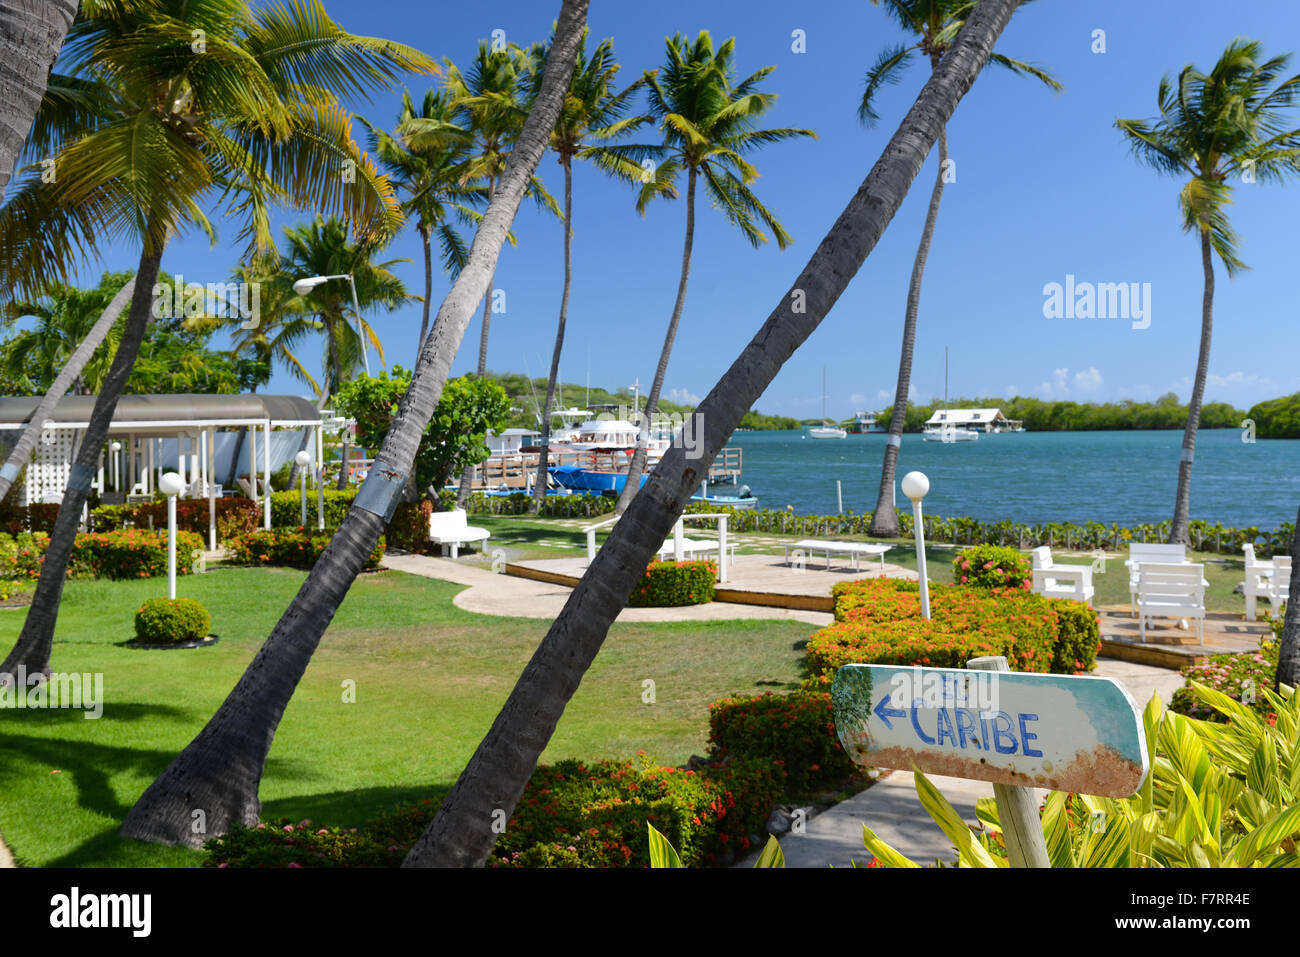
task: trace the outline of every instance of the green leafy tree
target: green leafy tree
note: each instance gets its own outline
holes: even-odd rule
[[[82,256],[98,255],[103,242],[139,244],[140,257],[131,304],[112,365],[99,390],[50,539],[37,587],[18,642],[0,667],[1,672],[47,672],[58,609],[75,534],[116,405],[144,337],[163,253],[171,237],[194,225],[213,238],[216,230],[204,207],[214,207],[238,225],[251,248],[265,254],[272,249],[271,210],[284,205],[341,211],[370,230],[390,234],[401,218],[391,187],[357,149],[342,98],[389,85],[405,70],[437,71],[437,64],[410,46],[347,33],[329,18],[319,0],[300,0],[254,8],[248,0],[83,0],[62,52],[60,73],[52,73],[21,159],[28,164],[0,207],[0,288],[39,292],[65,278]],[[43,176],[45,159],[53,160],[56,176]]]
[[[900,533],[895,504],[895,480],[899,447],[898,440],[907,424],[911,372],[922,283],[945,182],[950,173],[946,129],[940,131],[937,147],[938,168],[919,245],[914,260],[909,286],[894,404],[889,414],[889,441],[885,443],[880,484],[869,533],[881,537],[895,537]],[[882,87],[901,82],[901,72],[918,56],[929,61],[931,76],[975,6],[970,0],[883,0],[887,13],[917,40],[909,44],[897,44],[882,51],[866,76],[866,84],[858,111],[859,119],[869,127],[879,119],[875,98]],[[993,52],[988,62],[1034,77],[1058,92],[1063,87],[1047,73],[1033,65]]]
[[[756,121],[774,105],[777,94],[757,92],[757,87],[776,67],[764,67],[735,84],[735,38],[728,39],[715,50],[709,31],[701,31],[694,43],[680,33],[666,41],[666,64],[643,77],[649,100],[648,111],[662,135],[662,142],[651,146],[613,145],[607,148],[614,155],[637,162],[647,159],[657,162],[641,186],[636,209],[643,214],[652,199],[678,197],[678,177],[686,176],[686,227],[678,289],[652,385],[646,399],[643,423],[617,510],[622,513],[638,490],[646,459],[645,441],[658,403],[685,301],[693,246],[697,181],[702,181],[711,203],[756,248],[768,240],[764,225],[783,251],[793,241],[783,226],[750,188],[759,173],[746,157],[764,146],[799,137],[816,137],[812,130],[789,128],[755,129]]]
[[[1115,122],[1137,158],[1162,173],[1187,178],[1178,196],[1184,232],[1194,232],[1199,240],[1203,277],[1202,315],[1198,359],[1183,437],[1176,497],[1169,539],[1170,543],[1188,544],[1191,471],[1207,376],[1212,334],[1215,281],[1213,258],[1217,254],[1230,277],[1246,267],[1237,254],[1238,239],[1226,214],[1235,182],[1279,182],[1300,173],[1300,131],[1286,112],[1300,94],[1300,75],[1282,79],[1290,54],[1264,59],[1260,43],[1239,37],[1231,41],[1208,74],[1188,64],[1173,79],[1165,75],[1156,91],[1159,117],[1153,120],[1119,119]]]
[[[448,381],[416,451],[413,485],[438,504],[437,492],[450,477],[466,467],[474,467],[489,457],[485,433],[501,430],[509,415],[510,403],[505,390],[491,380],[463,376]],[[374,377],[362,374],[342,385],[336,398],[338,411],[357,422],[357,443],[368,449],[381,447],[399,409],[401,399],[410,386],[411,373],[395,365],[391,377],[386,372]]]

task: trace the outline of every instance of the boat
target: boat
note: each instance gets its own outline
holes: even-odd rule
[[[927,426],[922,432],[923,441],[950,444],[961,442],[970,442],[978,440],[979,432],[970,429],[949,425]],[[944,401],[945,417],[948,413],[948,348],[945,346],[945,396]]]
[[[885,434],[888,430],[878,424],[874,414],[866,412],[857,412],[849,434]]]
[[[758,500],[747,485],[742,485],[733,492],[721,494],[710,494],[706,482],[702,486],[701,491],[691,497],[691,501],[704,503],[712,506],[742,509],[753,509],[757,507]]]
[[[823,425],[809,427],[808,433],[811,438],[818,439],[843,439],[847,437],[846,430],[833,426],[826,417],[826,370],[824,366],[823,371],[823,386],[822,399]]]

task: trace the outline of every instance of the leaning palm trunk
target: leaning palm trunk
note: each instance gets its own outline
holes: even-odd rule
[[[132,276],[115,295],[95,324],[60,371],[33,413],[0,472],[0,501],[7,495],[13,483],[32,454],[44,422],[51,416],[59,400],[80,381],[81,373],[119,317],[136,288],[136,277]],[[152,293],[152,280],[148,290]]]
[[[146,250],[141,257],[129,316],[109,372],[99,390],[87,428],[84,433],[51,534],[30,608],[18,641],[0,668],[0,674],[13,674],[19,666],[24,666],[28,674],[48,673],[52,643],[67,567],[90,488],[91,479],[98,465],[120,394],[132,369],[147,327],[152,309],[153,291],[159,270],[163,248],[152,251],[146,239]]]
[[[895,504],[895,481],[897,461],[905,422],[922,282],[944,185],[947,157],[946,131],[940,130],[938,138],[939,167],[932,193],[923,231],[914,262],[909,289],[895,398],[885,450],[877,502],[867,534],[879,537],[898,537],[900,530]]]
[[[208,836],[223,833],[236,823],[256,824],[259,811],[258,786],[278,723],[324,631],[378,539],[412,471],[417,446],[441,396],[450,367],[474,309],[489,286],[494,266],[522,197],[548,143],[573,67],[586,16],[587,0],[563,0],[544,84],[511,156],[499,190],[482,219],[467,262],[442,305],[421,351],[412,380],[366,481],[341,524],[294,599],[234,689],[201,732],[145,792],[126,817],[121,832],[123,836],[198,847]],[[197,834],[193,825],[195,810],[203,810],[207,830]]]
[[[623,515],[639,489],[647,455],[646,445],[673,348],[677,329],[683,309],[688,284],[693,243],[696,174],[693,168],[688,173],[686,228],[678,290],[650,392],[647,397],[644,416],[639,424],[637,445],[629,467],[626,482],[616,507],[616,514]],[[707,477],[707,472],[698,478]]]
[[[424,301],[422,311],[422,319],[421,328],[417,345],[417,355],[422,347],[428,331],[431,307],[432,283],[432,262],[430,233],[427,227],[421,223],[419,230],[422,239],[423,247],[425,275]]]
[[[490,325],[495,270],[492,271],[484,294],[480,341],[476,373],[480,379],[486,375],[486,359]],[[467,464],[462,472],[457,497],[457,508],[466,508],[472,491],[475,469],[474,464]],[[488,189],[488,200],[490,204],[495,194],[497,180],[494,174],[489,180]]]
[[[601,647],[609,627],[700,480],[701,461],[707,465],[792,354],[819,325],[863,263],[899,207],[939,133],[974,80],[1017,5],[1017,0],[982,0],[860,188],[755,336],[698,408],[704,427],[704,457],[690,462],[682,448],[671,448],[614,529],[531,659],[493,725],[431,823],[404,862],[409,866],[482,866],[497,838],[493,823],[510,815],[568,703]],[[796,312],[791,306],[797,291],[806,296],[806,311]]]
[[[1300,512],[1298,516],[1290,544],[1290,551],[1292,568],[1277,670],[1275,680],[1275,690],[1280,693],[1281,685],[1287,685],[1300,692]]]
[[[549,449],[551,430],[551,418],[559,372],[559,364],[564,340],[572,276],[572,244],[571,207],[572,179],[571,162],[567,156],[562,159],[565,181],[563,258],[564,256],[564,277],[561,303],[555,343],[550,367],[541,426],[542,438],[537,472],[530,512],[537,515],[545,499],[548,487]]]
[[[1204,285],[1201,333],[1196,374],[1189,404],[1180,460],[1176,500],[1169,538],[1169,544],[1189,544],[1190,481],[1197,433],[1208,369],[1212,330],[1212,311],[1215,281],[1209,232],[1202,230],[1201,239]]]
[[[69,27],[77,11],[79,0],[0,0],[0,102],[5,106],[0,112],[0,201],[3,198],[15,164],[22,151],[47,86],[49,72],[58,55]]]

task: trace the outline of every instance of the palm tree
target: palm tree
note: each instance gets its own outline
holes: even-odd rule
[[[946,178],[949,174],[946,130],[941,130],[938,139],[938,166],[921,238],[914,260],[908,292],[895,398],[885,448],[877,501],[868,533],[878,537],[896,537],[900,534],[895,502],[896,466],[905,422],[922,282]],[[973,7],[969,0],[885,0],[886,9],[906,32],[920,39],[908,45],[899,44],[882,51],[866,76],[866,84],[858,112],[860,121],[869,128],[879,119],[874,98],[883,86],[901,82],[901,72],[917,54],[928,59],[932,75]],[[988,60],[1014,72],[1035,77],[1057,92],[1063,86],[1042,69],[994,52]]]
[[[683,448],[672,448],[610,535],[539,646],[480,746],[404,863],[409,866],[482,866],[499,835],[493,832],[494,810],[510,815],[568,703],[601,647],[610,625],[699,483],[697,462],[687,462]],[[816,329],[866,259],[898,209],[938,135],[974,80],[1016,7],[1018,0],[982,0],[868,175],[790,288],[804,290],[806,311],[792,310],[790,294],[784,294],[748,345],[698,407],[704,426],[704,461],[710,461],[796,349]]]
[[[560,309],[541,422],[542,440],[531,512],[536,514],[546,497],[551,421],[565,332],[572,277],[572,167],[575,158],[593,161],[601,168],[628,183],[638,183],[642,167],[606,148],[606,141],[634,130],[652,120],[648,115],[625,116],[630,98],[641,82],[636,82],[620,93],[614,93],[614,83],[619,67],[615,59],[612,39],[603,39],[587,58],[585,31],[577,55],[577,61],[560,116],[551,135],[550,146],[564,172],[563,241],[564,278]],[[530,51],[527,69],[530,99],[535,98],[544,79],[544,65],[549,54],[549,43],[534,46]]]
[[[1178,196],[1184,231],[1198,233],[1204,279],[1201,330],[1197,365],[1183,438],[1175,506],[1168,542],[1188,545],[1191,468],[1209,363],[1214,285],[1213,255],[1218,254],[1230,278],[1245,267],[1237,255],[1238,240],[1226,216],[1234,181],[1281,181],[1300,172],[1300,129],[1287,129],[1287,118],[1282,111],[1294,105],[1300,92],[1300,75],[1278,82],[1290,59],[1290,54],[1264,60],[1260,43],[1239,37],[1231,41],[1208,75],[1187,64],[1173,81],[1164,76],[1156,93],[1160,118],[1150,121],[1120,119],[1115,122],[1137,157],[1160,172],[1188,178]]]
[[[222,834],[235,823],[256,824],[259,810],[258,785],[278,723],[323,633],[382,532],[412,472],[416,450],[440,398],[452,362],[476,306],[488,290],[497,259],[519,205],[530,184],[559,111],[586,16],[588,0],[563,0],[552,48],[548,76],[520,134],[471,247],[469,259],[438,312],[396,416],[358,497],[285,613],[240,680],[205,728],[148,788],[123,821],[123,836],[195,846],[205,838],[192,830],[193,809],[204,808],[209,835]]]
[[[466,178],[486,181],[486,199],[490,203],[528,112],[523,95],[523,81],[527,66],[527,54],[514,43],[497,50],[481,41],[468,73],[463,72],[449,59],[444,60],[446,78],[444,87],[463,126],[451,128],[443,121],[415,117],[405,123],[403,129],[408,145],[415,149],[462,142],[464,129],[470,133],[469,157],[462,174]],[[484,298],[476,374],[481,377],[486,374],[486,360],[491,318],[493,288],[490,283]],[[558,205],[535,177],[529,186],[529,195],[559,216]],[[470,496],[474,467],[468,465],[461,478],[458,502],[462,507]]]
[[[443,268],[455,279],[468,256],[468,248],[451,220],[450,212],[463,223],[476,223],[480,214],[469,204],[481,202],[485,190],[467,185],[469,133],[457,124],[451,98],[444,92],[428,90],[417,112],[409,94],[405,92],[395,134],[378,131],[362,118],[370,133],[370,146],[393,185],[404,194],[403,211],[413,217],[423,245],[425,281],[421,329],[417,343],[417,353],[427,334],[430,316],[432,291],[432,237],[437,234]],[[417,118],[439,126],[442,136],[426,138],[424,147],[416,148],[404,141],[402,131],[410,121]]]
[[[200,5],[182,0],[84,0],[64,50],[69,73],[52,78],[24,151],[28,159],[53,156],[58,173],[53,179],[31,172],[10,193],[0,215],[0,286],[40,287],[62,279],[79,252],[94,253],[105,238],[128,236],[140,241],[141,253],[130,311],[111,367],[97,396],[51,536],[34,596],[20,638],[0,669],[10,674],[23,664],[29,673],[46,672],[67,564],[82,511],[116,404],[138,352],[151,311],[161,258],[169,238],[191,223],[215,235],[202,203],[214,202],[240,222],[253,250],[271,250],[270,213],[273,205],[336,207],[389,233],[401,218],[388,183],[359,152],[338,97],[391,83],[402,69],[437,70],[435,63],[411,47],[347,33],[330,20],[317,0],[253,9],[246,0],[218,0]]]
[[[677,294],[646,405],[637,445],[617,508],[621,515],[636,494],[646,460],[646,441],[661,392],[685,300],[693,245],[697,180],[703,180],[706,194],[732,225],[737,226],[755,249],[767,240],[759,221],[771,230],[781,250],[793,241],[781,224],[749,188],[759,173],[744,157],[762,146],[801,136],[816,137],[810,129],[754,129],[755,120],[772,107],[777,95],[754,90],[776,67],[764,67],[733,87],[735,38],[728,39],[715,52],[709,31],[701,31],[693,44],[681,33],[667,40],[667,63],[658,70],[645,73],[643,80],[648,92],[650,117],[658,123],[664,141],[656,146],[612,146],[607,149],[630,160],[655,159],[659,162],[641,189],[636,208],[643,214],[649,202],[658,197],[677,197],[677,175],[686,173],[686,229]]]
[[[23,148],[25,137],[45,93],[49,71],[56,59],[77,9],[79,0],[47,0],[39,4],[16,2],[0,2],[0,89],[5,108],[0,117],[0,199],[2,201],[15,164]]]

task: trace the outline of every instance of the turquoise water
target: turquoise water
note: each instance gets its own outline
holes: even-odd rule
[[[1172,517],[1182,431],[1031,433],[984,435],[977,442],[949,444],[923,441],[919,434],[903,435],[897,477],[918,469],[929,477],[932,489],[923,502],[928,513],[1030,523],[1092,520],[1123,525],[1165,521]],[[743,448],[743,483],[750,486],[762,509],[792,506],[800,515],[836,513],[836,479],[842,482],[845,510],[863,514],[875,506],[886,435],[850,435],[844,440],[813,440],[798,432],[737,432],[728,445]],[[1209,430],[1199,433],[1192,476],[1191,517],[1235,527],[1257,526],[1268,530],[1295,520],[1300,500],[1300,440],[1262,440],[1247,444],[1238,430]],[[896,503],[908,505],[896,483]]]

